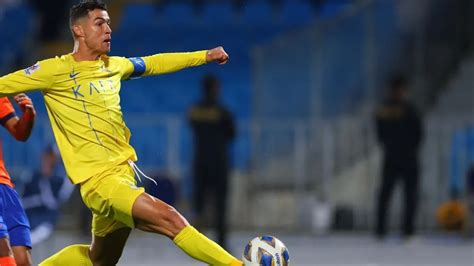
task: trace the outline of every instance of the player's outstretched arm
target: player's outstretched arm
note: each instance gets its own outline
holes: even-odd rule
[[[130,58],[127,61],[124,78],[135,78],[143,76],[156,75],[175,72],[185,68],[199,66],[207,63],[216,62],[220,64],[225,64],[229,60],[229,56],[221,46],[213,49],[193,52],[173,53],[163,53],[150,56]]]
[[[5,127],[16,140],[21,141],[26,141],[29,137],[31,133],[33,127],[36,114],[33,104],[30,98],[24,94],[19,94],[14,97],[15,101],[19,106],[23,113],[20,119],[15,116],[10,119],[5,123]]]
[[[0,97],[17,94],[34,90],[48,89],[52,87],[54,80],[55,75],[57,71],[58,64],[55,59],[50,59],[41,61],[25,69],[17,71],[7,75],[0,77]]]

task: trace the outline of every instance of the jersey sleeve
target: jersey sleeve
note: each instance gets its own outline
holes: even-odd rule
[[[11,103],[7,97],[1,97],[0,100],[0,123],[3,127],[7,121],[12,118],[16,116],[15,111]]]
[[[35,90],[39,90],[48,89],[53,86],[55,74],[57,73],[58,63],[53,59],[49,59],[47,60],[41,61],[25,69],[17,71],[7,75],[0,77],[0,96],[15,94]]]
[[[140,57],[126,58],[123,67],[123,79],[135,79],[143,76],[156,75],[175,72],[185,68],[198,66],[206,63],[206,57],[207,51],[199,51],[195,52],[175,53],[165,53],[153,55],[152,56]]]

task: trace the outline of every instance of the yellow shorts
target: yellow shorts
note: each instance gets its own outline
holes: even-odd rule
[[[80,185],[80,190],[82,198],[87,207],[93,212],[92,231],[94,235],[102,237],[119,229],[125,227],[134,228],[134,221],[132,215],[132,208],[135,201],[144,191],[144,188],[138,187],[134,176],[134,172],[131,166],[127,162],[112,168],[92,177]]]

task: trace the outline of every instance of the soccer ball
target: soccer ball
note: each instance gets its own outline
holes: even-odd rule
[[[288,266],[290,261],[289,252],[285,245],[281,241],[276,238],[272,236],[261,236],[253,239],[246,245],[243,253],[242,258],[245,266]]]

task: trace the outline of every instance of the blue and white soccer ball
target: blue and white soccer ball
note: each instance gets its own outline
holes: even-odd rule
[[[285,245],[281,241],[276,238],[272,236],[261,236],[253,239],[246,245],[243,253],[242,258],[245,266],[290,266],[290,259],[289,252]]]

